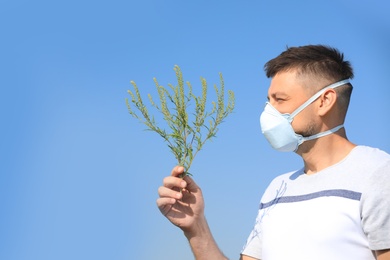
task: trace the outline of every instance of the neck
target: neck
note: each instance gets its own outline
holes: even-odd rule
[[[336,133],[323,137],[313,140],[304,142],[298,150],[297,152],[302,158],[304,162],[305,170],[305,174],[313,174],[318,172],[341,161],[341,160],[345,158],[356,145],[350,142],[346,137],[344,127]]]

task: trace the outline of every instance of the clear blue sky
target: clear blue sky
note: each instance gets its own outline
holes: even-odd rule
[[[173,67],[176,63],[182,68],[185,78],[199,88],[199,76],[205,77],[211,85],[218,82],[218,73],[223,72],[226,87],[236,92],[236,110],[221,127],[217,138],[206,146],[195,160],[192,170],[197,182],[202,186],[206,200],[206,214],[219,246],[232,259],[236,259],[254,223],[260,197],[268,183],[277,175],[301,167],[301,159],[294,154],[274,152],[260,133],[259,116],[263,108],[269,83],[263,72],[263,64],[290,46],[322,43],[339,48],[355,67],[354,91],[346,126],[348,136],[354,143],[369,145],[390,152],[389,96],[390,68],[390,28],[389,3],[384,0],[363,1],[341,0],[313,1],[170,1],[147,0],[143,1],[44,1],[2,0],[0,4],[0,111],[1,115],[0,176],[0,259],[8,260],[129,259],[193,259],[182,233],[161,216],[155,204],[158,187],[175,164],[175,160],[162,140],[129,116],[125,104],[130,80],[135,80],[145,94],[154,91],[153,76],[164,85],[175,82]]]

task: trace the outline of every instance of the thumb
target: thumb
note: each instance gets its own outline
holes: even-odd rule
[[[191,192],[194,192],[200,190],[199,186],[196,183],[191,177],[187,175],[183,179],[187,184],[186,189]]]

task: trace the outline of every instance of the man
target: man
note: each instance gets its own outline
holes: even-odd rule
[[[298,259],[303,260],[350,260],[390,260],[390,155],[377,149],[353,144],[347,138],[343,124],[348,108],[352,87],[349,81],[353,76],[351,65],[338,50],[322,45],[311,45],[307,46],[290,48],[274,59],[270,60],[265,66],[267,76],[272,78],[268,93],[268,101],[260,118],[261,129],[271,146],[279,151],[294,152],[303,158],[303,169],[278,176],[273,180],[262,197],[255,226],[248,239],[241,254],[241,260],[259,259],[270,260]],[[159,190],[158,206],[161,212],[175,225],[182,229],[190,244],[196,259],[227,259],[218,247],[213,238],[204,215],[204,204],[201,190],[189,176],[182,179],[177,176],[184,172],[183,167],[175,167],[170,176],[165,178]]]

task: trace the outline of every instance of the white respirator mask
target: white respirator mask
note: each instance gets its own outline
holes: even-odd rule
[[[297,150],[299,145],[306,141],[316,139],[333,133],[345,126],[342,124],[331,129],[311,136],[305,137],[299,134],[296,134],[291,124],[295,116],[313,102],[327,90],[331,88],[336,88],[350,82],[346,79],[335,83],[323,88],[290,114],[282,114],[267,101],[266,105],[260,117],[260,124],[262,132],[273,148],[279,151],[286,152],[292,152]]]

